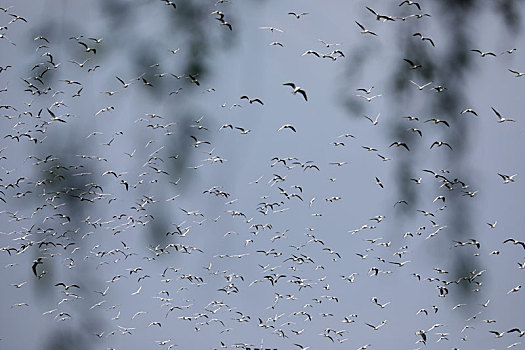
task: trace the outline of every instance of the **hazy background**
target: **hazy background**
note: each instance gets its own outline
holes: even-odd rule
[[[523,163],[519,157],[524,146],[522,107],[524,77],[516,78],[508,69],[523,71],[522,2],[420,1],[421,8],[382,1],[236,1],[226,2],[178,0],[176,9],[159,1],[98,1],[86,3],[59,1],[3,3],[0,18],[4,39],[0,41],[0,67],[13,66],[0,74],[0,105],[16,107],[2,109],[1,130],[7,135],[28,134],[38,140],[1,138],[1,183],[6,186],[23,176],[16,187],[2,188],[2,263],[0,348],[57,349],[156,348],[218,348],[243,343],[279,349],[336,347],[354,349],[361,346],[405,348],[423,346],[415,332],[425,329],[428,345],[438,349],[501,348],[520,341],[516,332],[498,338],[488,332],[524,328],[522,291],[506,294],[523,281],[523,247],[501,242],[510,237],[523,241]],[[442,282],[424,280],[431,277],[451,282],[484,271],[473,283],[447,284],[448,296],[439,298]],[[449,192],[426,168],[466,183],[467,189],[456,183]],[[365,7],[396,18],[424,12],[432,16],[382,22]],[[340,49],[345,55],[334,60],[303,53],[308,49],[323,54]],[[313,162],[320,170],[293,165],[294,160],[274,164],[274,157]],[[284,262],[291,254],[311,256],[315,263]],[[308,102],[284,85],[292,81],[306,90]],[[32,260],[45,257],[36,270],[47,272],[39,279],[31,272]],[[374,87],[368,96],[381,95],[367,103],[356,89]],[[347,331],[340,336],[330,332],[334,342],[320,335],[328,328]],[[499,123],[491,107],[517,122]],[[272,273],[285,275],[273,286],[263,277]],[[228,198],[203,192],[215,186],[229,194]],[[302,277],[313,286],[298,289],[293,276]],[[436,47],[411,35],[417,31],[433,39]],[[270,210],[262,215],[259,203],[282,203]],[[215,19],[214,10],[221,11],[232,30]],[[503,184],[499,174],[518,174],[510,184]],[[378,35],[362,35],[355,20]],[[30,81],[44,94],[31,93],[23,79]],[[454,241],[467,242],[472,238],[481,244],[455,247]],[[264,106],[238,98],[243,95],[263,100]],[[450,127],[425,121],[432,117],[448,121]],[[406,142],[411,151],[390,146],[394,141]],[[217,290],[232,284],[239,290],[229,294]],[[65,122],[51,122],[47,107]],[[434,141],[446,141],[453,147],[430,147]],[[424,66],[412,71],[404,57]],[[242,127],[250,133],[219,127],[225,124]],[[88,53],[72,36],[98,51]],[[494,52],[496,57],[479,55],[471,49]],[[214,313],[213,299],[227,304]],[[388,306],[381,308],[369,300],[374,296]],[[411,81],[432,84],[420,91]],[[165,235],[177,229],[189,228],[186,234]],[[55,283],[79,284],[65,291]],[[356,272],[354,284],[340,278]],[[341,323],[350,314],[358,314],[353,323]],[[370,267],[386,270],[371,278]],[[208,143],[195,147],[191,135]],[[90,59],[83,68],[69,62]],[[287,180],[272,185],[275,173]],[[381,112],[376,126],[362,116],[373,118]],[[115,76],[133,84],[124,89]],[[365,324],[377,325],[388,320],[377,332]],[[308,13],[297,20],[287,12]],[[177,317],[199,315],[207,315],[188,321]],[[272,309],[276,292],[284,296]],[[442,93],[431,89],[438,84],[447,88]],[[47,68],[40,82],[31,79]],[[297,132],[278,128],[291,123]],[[259,327],[259,318],[275,328]],[[325,47],[318,39],[341,45]],[[283,195],[278,187],[303,199]],[[460,111],[472,107],[479,116]],[[421,130],[424,136],[406,130],[413,127]],[[273,248],[280,256],[262,254]],[[190,74],[200,82],[199,87],[188,79]],[[180,208],[204,215],[186,215]],[[436,332],[449,333],[441,342]],[[402,267],[388,263],[411,261]],[[283,314],[275,323],[266,319]],[[310,233],[325,244],[311,241]],[[128,269],[143,268],[132,276]],[[168,312],[170,306],[188,306]],[[382,214],[380,223],[369,219]],[[444,194],[445,203],[433,199]],[[94,115],[107,106],[114,109]],[[32,40],[41,35],[50,41]],[[377,153],[392,159],[383,162]],[[444,325],[427,331],[436,322]],[[415,314],[423,307],[429,314]],[[349,162],[340,167],[328,163]],[[433,218],[416,210],[432,212]],[[336,296],[339,302],[321,297]],[[464,192],[478,191],[472,198]],[[406,250],[401,258],[392,254]],[[362,146],[377,148],[369,153]],[[332,248],[339,257],[322,248]],[[449,271],[440,275],[434,268]]]

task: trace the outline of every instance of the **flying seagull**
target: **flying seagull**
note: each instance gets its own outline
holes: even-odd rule
[[[287,83],[283,83],[283,85],[292,87],[293,89],[293,94],[299,93],[304,97],[305,101],[308,101],[306,93],[301,87],[297,86],[296,85],[295,83],[291,82]]]

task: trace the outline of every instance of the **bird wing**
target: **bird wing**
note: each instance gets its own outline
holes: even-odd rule
[[[502,117],[500,113],[496,110],[494,109],[496,108],[491,107],[491,108],[496,115],[501,119],[502,119]]]
[[[375,11],[369,7],[366,7],[367,9],[368,10],[372,13],[377,16],[378,15],[376,11]]]
[[[304,90],[301,89],[297,91],[299,93],[304,97],[305,101],[308,101],[306,93]]]

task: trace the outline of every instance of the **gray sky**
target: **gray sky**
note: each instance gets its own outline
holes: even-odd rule
[[[503,348],[521,340],[515,332],[497,338],[491,331],[505,332],[515,327],[525,330],[522,308],[524,291],[509,292],[523,282],[524,246],[502,242],[510,237],[523,242],[523,189],[520,178],[524,166],[519,156],[524,146],[522,111],[523,77],[515,77],[508,69],[523,71],[522,32],[509,32],[497,14],[480,6],[467,28],[468,46],[463,49],[473,63],[458,78],[436,75],[426,80],[403,61],[405,47],[415,45],[409,57],[417,63],[430,54],[441,72],[452,62],[443,59],[452,43],[441,11],[430,2],[419,2],[429,17],[380,22],[365,7],[396,17],[419,12],[414,5],[397,6],[386,2],[236,1],[215,6],[213,1],[202,2],[204,36],[212,43],[206,59],[210,73],[197,76],[200,86],[190,83],[187,62],[193,60],[190,39],[176,26],[184,20],[169,11],[184,11],[184,0],[178,0],[176,9],[157,1],[139,1],[126,17],[113,17],[106,6],[49,1],[40,7],[24,0],[0,15],[0,25],[9,28],[0,32],[16,44],[0,39],[0,67],[14,66],[0,73],[0,104],[17,108],[1,110],[7,117],[0,121],[5,136],[27,134],[38,139],[1,137],[3,186],[24,177],[16,188],[3,188],[1,247],[19,250],[0,253],[4,282],[0,286],[1,348],[42,348],[70,336],[87,349],[169,348],[217,348],[244,343],[282,349],[305,347],[357,349],[369,343],[374,348],[420,348],[418,330],[425,330],[427,345],[437,349]],[[31,96],[23,80],[43,70],[31,66],[50,59],[42,54],[49,51],[58,67],[45,74],[51,93]],[[463,92],[455,113],[441,112],[447,93]],[[454,284],[459,262],[468,262],[466,277],[474,277],[472,283]],[[48,168],[71,179],[36,185]],[[340,49],[345,57],[333,53],[334,60],[303,53],[308,49],[323,54]],[[51,119],[48,108],[66,122],[50,122],[38,133],[38,124]],[[210,14],[215,9],[234,27],[231,32]],[[411,151],[392,145],[401,130]],[[307,100],[282,83],[293,82],[307,91]],[[30,269],[35,258],[44,257],[36,272],[47,271],[39,280]],[[93,54],[68,37],[78,36],[98,53]],[[492,107],[515,122],[499,123]],[[412,36],[415,31],[432,38],[436,46]],[[397,75],[406,93],[397,94],[393,81]],[[361,34],[355,20],[379,35]],[[422,170],[430,169],[445,177],[451,191],[436,176]],[[424,121],[433,118],[447,120],[451,127]],[[449,141],[453,150],[438,145],[430,148],[434,141]],[[481,56],[471,50],[493,51],[497,57]],[[263,100],[263,105],[238,98],[243,95]],[[517,175],[505,185],[498,174]],[[49,34],[50,44],[32,38]],[[442,94],[431,89],[439,84],[448,88]],[[69,62],[90,59],[83,68]],[[154,87],[146,87],[138,76],[142,74]],[[420,90],[411,81],[432,84]],[[408,188],[415,196],[409,200],[401,189]],[[438,286],[447,287],[448,294],[441,298]],[[11,22],[13,13],[28,20]],[[422,137],[406,130],[410,128],[421,129]],[[114,76],[133,84],[125,88]],[[419,117],[419,122],[402,119],[409,115]],[[287,12],[308,13],[296,19]],[[460,111],[472,107],[479,116]],[[82,188],[62,193],[63,186]],[[338,45],[326,48],[319,39]],[[465,189],[453,179],[467,180]],[[376,126],[362,116],[377,118]],[[28,241],[32,246],[22,252],[21,246]],[[373,87],[369,95],[356,91]],[[203,142],[197,148],[190,135]],[[56,286],[60,282],[81,288]],[[45,161],[47,154],[60,159]],[[68,170],[50,168],[60,164]]]

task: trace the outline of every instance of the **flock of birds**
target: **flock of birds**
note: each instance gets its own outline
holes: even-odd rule
[[[38,62],[28,72],[14,62],[0,61],[0,106],[2,129],[0,155],[0,212],[5,224],[0,235],[0,255],[3,277],[2,323],[31,323],[33,328],[78,327],[84,330],[82,342],[104,350],[132,348],[134,344],[162,349],[276,348],[281,349],[339,348],[363,350],[382,346],[424,348],[467,349],[497,339],[498,348],[522,348],[525,325],[492,319],[494,303],[509,297],[519,309],[525,259],[507,266],[511,287],[504,286],[480,304],[473,295],[483,294],[485,269],[474,269],[456,277],[444,264],[428,269],[419,251],[431,248],[439,238],[449,248],[480,260],[508,251],[522,255],[525,243],[521,234],[508,235],[497,221],[487,222],[486,231],[473,238],[454,236],[454,228],[443,223],[449,197],[470,201],[479,193],[448,169],[425,169],[405,180],[413,186],[430,185],[438,193],[414,209],[406,198],[387,203],[385,193],[394,187],[377,173],[368,176],[377,198],[377,210],[387,207],[390,214],[361,218],[344,232],[336,232],[331,221],[322,221],[339,205],[352,205],[352,198],[333,193],[335,184],[347,185],[347,169],[357,166],[359,159],[305,159],[289,154],[256,160],[266,171],[250,179],[236,177],[242,185],[227,182],[194,189],[197,200],[186,200],[184,186],[197,187],[191,180],[219,168],[234,174],[234,158],[218,155],[219,141],[234,135],[235,148],[246,146],[258,125],[241,126],[225,120],[216,128],[212,117],[196,116],[188,123],[152,109],[131,116],[121,112],[124,98],[132,99],[138,89],[152,89],[166,79],[176,88],[167,94],[169,98],[182,98],[188,89],[197,94],[216,94],[196,72],[169,72],[157,63],[158,73],[127,77],[121,72],[108,72],[101,58],[107,39],[82,34],[64,38],[74,55],[70,58],[55,48],[53,41],[43,35],[34,36],[33,58]],[[409,134],[427,141],[426,152],[454,152],[454,144],[427,135],[446,134],[454,129],[454,118],[494,118],[494,127],[520,124],[516,117],[506,117],[504,107],[494,105],[489,112],[467,107],[451,117],[403,116]],[[391,140],[387,149],[369,145],[358,135],[339,131],[347,126],[338,126],[326,154],[342,149],[352,149],[363,158],[371,157],[386,168],[402,152],[414,152],[409,141]],[[423,2],[404,0],[398,7],[403,16],[383,14],[365,6],[356,28],[369,41],[381,35],[380,28],[395,22],[430,21],[433,15],[423,11]],[[11,40],[11,31],[31,32],[31,20],[13,6],[0,8],[0,49],[16,53],[22,43]],[[410,74],[424,68],[415,57],[406,58],[406,84],[438,100],[448,87],[430,81],[421,84]],[[217,108],[224,114],[258,110],[261,114],[268,105],[264,96],[253,97],[248,91]],[[315,103],[316,96],[294,81],[284,80],[274,87],[282,90],[283,102],[294,106]],[[219,0],[210,14],[210,22],[228,33],[238,30],[229,11],[234,0]],[[345,45],[318,40],[330,53],[308,48],[301,56],[345,62]],[[266,138],[290,139],[303,131],[283,118]],[[351,98],[368,106],[387,93],[375,94],[375,87],[354,86]],[[413,229],[405,233],[394,232],[395,215],[404,215],[407,208],[417,216]],[[277,40],[268,44],[278,50],[286,50],[285,29],[262,25]],[[386,123],[379,113],[348,121],[350,127],[365,120],[371,129]],[[407,40],[420,39],[425,50],[438,50],[441,43],[416,31]],[[516,186],[520,175],[496,171],[502,186]],[[484,234],[502,235],[499,246],[485,254]],[[288,12],[291,27],[315,15],[304,11]],[[1,328],[0,344],[19,344],[18,335]],[[485,60],[513,54],[516,48],[499,54],[467,48]],[[62,140],[64,148],[69,134],[86,147],[59,151]],[[29,289],[48,288],[53,296],[30,297]],[[108,88],[95,92],[87,80],[103,80]],[[180,10],[175,2],[162,0],[167,12]],[[520,80],[525,74],[510,66],[508,72]],[[192,160],[172,149],[177,141]],[[156,233],[155,244],[147,243],[147,233]],[[398,288],[411,292],[413,296],[399,295]],[[175,58],[184,48],[170,49]],[[161,218],[169,212],[168,224]],[[82,103],[90,108],[74,108]]]

